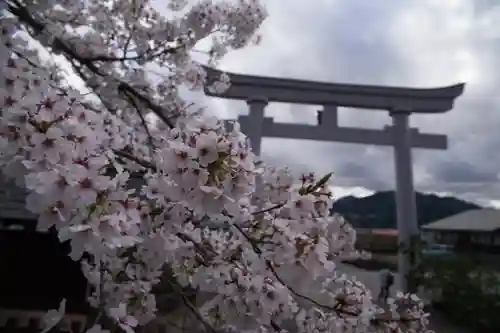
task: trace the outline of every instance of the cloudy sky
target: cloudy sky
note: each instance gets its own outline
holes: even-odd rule
[[[489,0],[309,0],[269,0],[263,0],[271,14],[261,29],[263,37],[262,43],[231,54],[221,64],[222,69],[241,73],[332,82],[417,87],[440,87],[462,82],[467,82],[465,91],[452,111],[443,115],[413,116],[410,122],[424,132],[449,135],[449,147],[448,151],[432,150],[414,150],[415,183],[418,191],[452,194],[468,200],[495,204],[500,201],[500,153],[500,78],[498,66],[500,62],[500,2]],[[277,164],[286,164],[296,170],[311,170],[321,173],[334,171],[339,196],[352,192],[359,194],[375,190],[394,189],[394,169],[391,148],[338,143],[329,143],[289,140],[265,139],[263,145],[263,156],[267,161]],[[361,110],[341,109],[339,113],[339,125],[381,128],[390,122],[387,112],[369,112]],[[266,113],[276,121],[310,123],[315,121],[315,107],[271,103]],[[245,102],[210,100],[210,104],[219,115],[227,119],[246,112]]]
[[[465,93],[457,99],[454,109],[443,115],[413,116],[410,124],[424,132],[448,135],[449,150],[414,150],[414,173],[416,190],[454,196],[488,205],[500,206],[500,125],[500,25],[500,2],[492,0],[275,0],[260,0],[266,5],[270,15],[260,30],[263,38],[261,43],[230,54],[221,62],[221,69],[240,73],[330,82],[432,88],[466,82]],[[296,171],[333,172],[337,197],[349,194],[366,195],[374,191],[395,189],[393,151],[388,147],[291,140],[263,139],[262,156],[267,162],[277,165],[287,165]],[[274,103],[268,106],[265,116],[272,116],[276,122],[315,123],[317,107]],[[392,121],[387,113],[341,108],[339,114],[339,125],[372,128],[381,128]],[[245,102],[207,98],[204,102],[220,117],[234,119],[239,114],[247,114]],[[160,10],[163,2],[155,0]]]

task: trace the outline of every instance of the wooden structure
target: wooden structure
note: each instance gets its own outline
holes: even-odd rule
[[[69,245],[60,243],[54,232],[42,233],[35,231],[36,222],[35,217],[24,209],[25,194],[21,189],[11,182],[5,180],[1,175],[0,180],[0,264],[2,268],[0,276],[0,330],[5,329],[9,332],[39,332],[40,320],[48,309],[57,309],[62,298],[67,298],[67,312],[73,314],[65,319],[66,329],[82,327],[82,315],[88,311],[85,299],[88,284],[80,271],[79,263],[73,261],[68,257]]]
[[[80,263],[74,261],[68,256],[70,248],[68,242],[61,244],[55,232],[36,232],[36,217],[24,209],[25,193],[17,186],[0,175],[0,264],[2,268],[0,276],[0,332],[19,333],[39,333],[42,319],[48,310],[58,308],[61,299],[66,298],[66,315],[59,326],[59,331],[75,333],[83,331],[90,308],[85,300],[89,291],[87,282],[80,269]],[[198,323],[182,306],[182,299],[172,291],[170,283],[166,282],[155,286],[159,316],[148,327],[148,332],[181,332],[170,326],[172,322],[185,326],[184,318],[188,316],[191,327],[197,327]],[[129,184],[130,188],[139,189],[144,182],[141,175],[133,174]],[[185,287],[184,293],[192,303],[203,301],[203,295],[199,295]],[[166,280],[171,277],[170,272],[166,271],[162,279]]]

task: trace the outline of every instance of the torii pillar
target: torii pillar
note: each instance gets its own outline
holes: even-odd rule
[[[249,106],[249,116],[238,117],[242,130],[248,137],[256,155],[260,155],[262,138],[267,137],[300,139],[390,146],[394,147],[395,161],[396,195],[398,238],[400,245],[408,248],[412,239],[419,239],[419,226],[417,220],[411,148],[447,149],[447,137],[443,135],[420,133],[418,129],[410,128],[409,119],[412,113],[428,114],[443,113],[452,109],[456,98],[463,94],[464,83],[442,88],[424,89],[327,83],[226,73],[230,79],[231,87],[223,93],[218,93],[204,89],[207,96],[246,101]],[[272,118],[264,117],[265,106],[271,102],[279,102],[309,105],[322,105],[323,109],[319,113],[317,125],[274,123]],[[339,106],[367,109],[371,111],[388,111],[393,123],[381,130],[345,127],[338,127],[337,110]],[[402,291],[415,293],[417,286],[408,283],[409,273],[412,267],[417,264],[416,257],[411,255],[406,251],[399,251],[398,258],[399,275]],[[223,73],[207,66],[207,86],[218,78]]]

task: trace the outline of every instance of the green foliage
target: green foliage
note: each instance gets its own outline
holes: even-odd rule
[[[410,269],[407,275],[407,280],[409,291],[413,293],[416,293],[418,289],[418,286],[422,284],[423,271],[425,271],[423,264],[422,252],[426,245],[426,243],[421,238],[417,236],[412,236],[409,240],[408,244],[399,243],[399,249],[398,251],[408,256],[409,257]]]
[[[333,174],[334,173],[328,173],[315,183],[305,185],[299,190],[299,194],[303,195],[312,194],[313,194],[319,189],[329,182],[330,179]]]
[[[500,270],[481,265],[467,257],[458,257],[451,259],[428,258],[421,264],[425,271],[420,281],[424,288],[438,296],[434,303],[441,311],[453,321],[457,323],[482,333],[498,333],[500,326]]]

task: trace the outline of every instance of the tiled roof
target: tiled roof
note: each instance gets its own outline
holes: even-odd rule
[[[20,219],[24,220],[28,219],[32,220],[36,217],[25,208],[26,193],[23,189],[19,188],[13,181],[7,180],[0,172],[0,219]]]
[[[13,230],[32,229],[35,225],[29,222],[36,221],[36,216],[27,210],[25,206],[27,192],[18,186],[11,180],[7,180],[0,171],[0,230],[4,230],[6,229]],[[140,189],[144,182],[141,176],[133,174],[129,183],[130,188]]]
[[[421,229],[428,230],[445,230],[468,231],[492,231],[500,229],[500,210],[494,209],[479,209],[468,211],[445,218],[429,224],[424,225]]]

